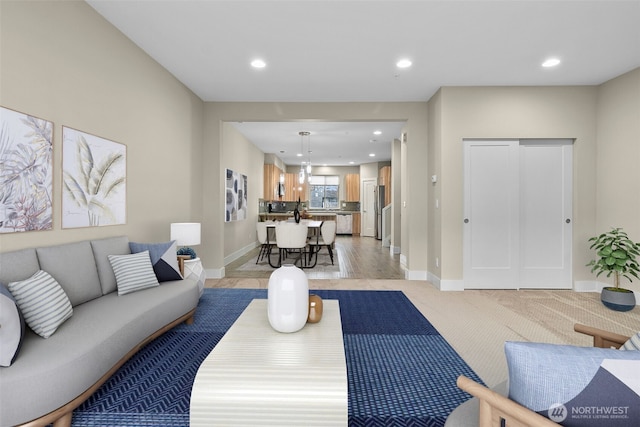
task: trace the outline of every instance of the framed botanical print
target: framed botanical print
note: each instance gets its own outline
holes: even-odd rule
[[[126,224],[126,146],[116,142],[67,127],[63,126],[63,167],[62,228],[90,227]]]

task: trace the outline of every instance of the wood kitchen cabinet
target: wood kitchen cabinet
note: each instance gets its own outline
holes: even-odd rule
[[[264,199],[269,200],[284,200],[283,197],[278,194],[278,190],[280,182],[280,177],[282,170],[273,164],[264,164],[264,184],[263,195]]]
[[[352,216],[352,235],[357,236],[359,236],[361,232],[361,214],[359,213],[353,213]]]
[[[285,173],[285,192],[284,201],[296,201],[299,199],[302,201],[307,200],[306,194],[307,190],[307,183],[306,181],[302,184],[299,183],[299,175],[296,173]]]
[[[360,201],[360,174],[345,174],[345,185],[346,189],[345,194],[345,201],[356,202]]]
[[[391,166],[385,166],[379,169],[379,180],[378,185],[385,185],[385,206],[389,205],[392,199],[391,196]]]

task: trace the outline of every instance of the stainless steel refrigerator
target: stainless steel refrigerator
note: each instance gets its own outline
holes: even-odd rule
[[[375,206],[376,228],[375,238],[381,241],[382,237],[382,210],[385,205],[385,185],[378,185],[376,189]]]

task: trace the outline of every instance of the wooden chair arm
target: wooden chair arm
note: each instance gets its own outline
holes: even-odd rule
[[[501,419],[504,419],[507,427],[557,427],[559,425],[546,418],[503,396],[462,375],[457,378],[457,386],[475,397],[479,399],[479,427],[501,427]]]
[[[593,337],[593,346],[601,348],[612,348],[610,347],[619,348],[629,339],[629,337],[608,331],[585,325],[579,324],[574,324],[574,331]]]

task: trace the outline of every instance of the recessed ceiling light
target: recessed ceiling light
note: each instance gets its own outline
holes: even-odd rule
[[[400,68],[407,68],[411,66],[412,64],[412,62],[408,59],[400,59],[396,64],[397,67]]]
[[[375,153],[371,153],[370,152],[369,157],[375,157]]]
[[[556,58],[549,58],[542,63],[542,66],[546,68],[553,67],[554,67],[560,64],[560,59]]]
[[[382,131],[378,130],[377,130],[372,133],[375,135],[381,135],[382,133]]]
[[[296,157],[297,155],[297,157],[301,157],[304,155],[301,153],[297,153]]]
[[[255,68],[262,68],[266,67],[266,63],[264,60],[260,59],[256,59],[251,62],[251,66]]]
[[[354,164],[355,162],[354,161],[350,161],[349,164]]]

